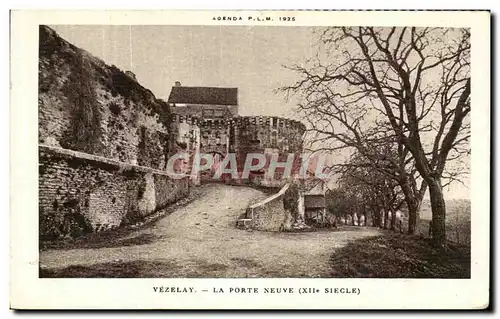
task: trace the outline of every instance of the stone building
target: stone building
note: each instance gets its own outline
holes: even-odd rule
[[[308,169],[306,177],[302,182],[298,200],[298,209],[299,219],[308,222],[308,221],[323,222],[324,220],[326,209],[326,200],[325,196],[326,190],[326,181],[321,179],[314,178],[313,173]]]
[[[182,86],[180,82],[176,82],[172,88],[168,100],[168,104],[170,108],[171,112],[182,117],[200,118],[200,152],[206,154],[211,154],[214,159],[213,169],[219,166],[226,154],[229,152],[229,127],[226,120],[238,115],[238,88],[203,87],[194,87]],[[204,176],[213,173],[213,170],[210,172],[203,172]]]
[[[271,158],[281,161],[286,161],[289,154],[294,154],[294,167],[300,166],[300,156],[302,149],[305,126],[298,121],[278,117],[258,116],[238,116],[238,88],[210,87],[196,87],[182,86],[180,82],[176,82],[171,91],[168,102],[171,112],[183,118],[198,118],[200,130],[200,152],[204,154],[211,154],[214,159],[213,168],[209,171],[202,172],[202,180],[209,180],[214,171],[220,166],[228,153],[235,154],[238,173],[243,171],[247,154],[252,153],[264,154],[268,163]],[[277,187],[282,185],[283,181],[280,177],[283,173],[282,169],[278,168],[274,176],[264,176],[263,172],[268,168],[267,164],[263,169],[251,172],[248,180],[236,180],[232,177],[231,182],[238,183],[254,183],[262,186]]]
[[[324,194],[304,194],[304,219],[306,223],[312,222],[315,223],[324,223],[325,221],[326,203]]]
[[[203,176],[193,174],[173,179],[166,170],[168,162],[173,154],[183,152],[190,154],[207,153],[216,155],[219,166],[228,153],[235,153],[239,172],[249,152],[256,152],[284,161],[289,153],[296,154],[294,164],[300,164],[299,158],[305,126],[297,121],[275,117],[241,117],[238,113],[238,88],[186,87],[176,83],[167,102],[157,98],[149,89],[143,87],[132,72],[124,72],[113,65],[108,65],[103,61],[63,39],[53,30],[46,26],[39,26],[39,70],[38,74],[39,208],[40,239],[57,239],[69,236],[75,237],[84,233],[101,231],[136,222],[186,197]],[[280,187],[285,181],[278,178],[266,178],[258,171],[251,173],[248,179],[231,179],[231,183],[250,183],[270,187]],[[194,155],[181,164],[192,168]]]
[[[233,117],[238,115],[238,88],[210,87],[195,87],[183,86],[178,80],[172,88],[168,99],[168,103],[174,113],[182,115],[189,115],[205,119],[223,119]]]

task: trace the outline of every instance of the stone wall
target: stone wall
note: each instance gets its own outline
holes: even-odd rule
[[[39,144],[55,146],[92,154],[136,165],[148,166],[157,169],[163,169],[166,161],[167,146],[168,104],[160,99],[156,99],[152,92],[139,84],[134,77],[128,75],[114,66],[110,66],[87,52],[71,44],[60,37],[51,29],[45,26],[40,26],[39,69]]]
[[[301,122],[293,120],[278,117],[256,116],[245,116],[233,119],[232,124],[235,128],[235,136],[234,141],[231,145],[231,149],[238,151],[248,149],[249,151],[258,150],[262,151],[266,149],[275,149],[281,153],[286,152],[301,152],[303,143],[303,135],[305,131],[305,126]]]
[[[195,153],[200,151],[200,120],[196,117],[173,114],[169,123],[170,127],[170,141],[171,145],[169,148],[172,154],[173,154],[179,151],[184,151],[190,153]]]
[[[237,170],[241,177],[236,179],[229,174],[224,174],[217,181],[223,180],[227,183],[238,184],[248,184],[259,186],[276,188],[282,187],[289,180],[282,177],[284,168],[278,167],[273,176],[263,174],[269,167],[272,158],[279,162],[286,162],[289,154],[294,154],[293,168],[292,172],[298,172],[301,164],[300,156],[302,152],[303,137],[305,126],[297,121],[276,117],[259,116],[255,117],[237,117],[214,119],[198,118],[191,116],[187,116],[175,113],[170,124],[171,140],[171,154],[186,150],[191,154],[197,150],[202,154],[212,154],[214,161],[212,169],[201,171],[201,180],[209,182],[214,181],[213,175],[224,158],[229,152],[236,155]],[[245,162],[249,153],[264,154],[268,163],[260,170],[251,172],[248,178],[241,178]],[[192,147],[196,133],[199,138],[197,148]]]
[[[231,130],[234,137],[231,138],[230,151],[235,152],[238,166],[238,171],[243,171],[244,166],[246,159],[247,153],[255,153],[264,154],[267,160],[267,165],[260,171],[268,171],[270,161],[274,158],[281,162],[286,162],[289,154],[294,154],[292,174],[300,169],[301,161],[300,156],[303,149],[303,137],[305,130],[305,126],[300,122],[288,119],[276,117],[256,116],[258,117],[240,117],[232,120],[232,126]],[[282,178],[284,170],[283,168],[277,168],[273,176],[263,175],[257,172],[251,173],[247,182],[257,186],[272,187],[280,187],[287,183],[286,179]]]
[[[191,180],[196,184],[199,184],[200,180],[200,176],[196,169],[193,170],[193,165],[196,154],[199,154],[200,150],[200,121],[197,117],[178,115],[180,114],[172,114],[170,123],[169,150],[169,158],[177,153],[185,153],[189,154],[189,159],[182,162],[182,165],[188,174],[195,173],[191,176]],[[178,165],[174,165],[174,167],[178,167]]]
[[[171,103],[175,113],[181,115],[188,116],[192,116],[200,118],[223,119],[238,116],[238,106],[234,105],[222,105],[200,104],[177,104]]]
[[[39,197],[40,239],[55,239],[68,236],[75,237],[85,233],[99,231],[134,222],[187,196],[193,181],[188,178],[171,179],[165,172],[168,156],[180,150],[195,153],[199,148],[199,127],[194,123],[184,123],[176,117],[172,118],[167,103],[155,97],[151,91],[143,87],[131,72],[123,72],[115,66],[106,63],[63,39],[53,30],[46,26],[39,26],[39,93],[38,97],[39,115]]]
[[[188,178],[180,179],[171,179],[165,172],[146,167],[128,164],[93,155],[70,150],[47,146],[39,146],[39,201],[40,235],[41,239],[56,239],[69,236],[74,237],[90,232],[100,231],[117,227],[121,225],[132,223],[189,195],[191,182]]]
[[[201,126],[201,152],[208,154],[220,154],[224,156],[227,154],[229,147],[229,143],[230,137],[229,133],[230,129],[230,120],[224,119],[217,119],[213,120],[206,120],[202,121]]]
[[[245,219],[250,221],[250,227],[253,229],[265,231],[279,231],[289,229],[293,219],[291,212],[285,209],[283,200],[286,193],[291,184],[285,184],[280,190],[279,192],[267,198],[262,201],[252,205],[247,209]]]

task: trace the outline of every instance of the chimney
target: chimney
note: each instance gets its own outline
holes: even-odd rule
[[[180,87],[181,86],[181,82],[180,81],[176,81],[175,84],[176,87]]]

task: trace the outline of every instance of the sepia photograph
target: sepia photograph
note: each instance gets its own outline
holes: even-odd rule
[[[39,26],[39,151],[40,277],[317,277],[470,278],[470,204],[468,183],[470,146],[470,33],[468,29],[438,28],[351,28],[168,26]]]
[[[290,13],[206,12],[207,24],[101,23],[37,23],[37,129],[37,239],[36,279],[54,286],[53,278],[89,278],[154,279],[147,293],[187,295],[320,294],[327,298],[375,293],[355,281],[322,281],[322,285],[258,285],[207,285],[202,287],[187,283],[189,279],[418,279],[474,279],[474,234],[489,233],[489,211],[472,211],[474,181],[472,139],[489,137],[489,122],[472,135],[471,104],[486,111],[490,106],[474,94],[471,54],[475,50],[470,27],[439,25],[363,25],[297,24],[301,16]],[[483,214],[484,224],[473,222],[473,214]]]

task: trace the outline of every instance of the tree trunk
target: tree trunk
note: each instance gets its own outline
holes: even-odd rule
[[[446,215],[446,208],[440,179],[433,179],[429,184],[429,190],[431,203],[432,215],[432,240],[434,245],[438,247],[444,247],[446,243],[446,229],[445,225]]]
[[[405,200],[407,204],[408,212],[408,234],[414,234],[416,230],[419,220],[419,215],[420,205],[422,200],[423,194],[420,196],[422,194],[415,195],[411,188],[407,179],[400,181],[400,185],[405,196]]]
[[[384,214],[383,221],[384,219],[383,225],[384,223],[383,228],[386,229],[387,229],[388,219],[388,210],[386,209],[384,209]]]
[[[414,234],[417,226],[418,220],[418,206],[413,199],[408,199],[407,202],[409,218],[408,221],[408,234]]]
[[[371,212],[371,216],[372,216],[371,220],[372,224],[372,227],[380,227],[380,212],[375,209],[372,209]]]
[[[414,234],[416,229],[417,220],[416,215],[416,211],[413,209],[409,207],[408,208],[409,212],[408,227],[408,234]]]
[[[391,209],[391,224],[390,229],[394,231],[395,229],[396,231],[395,225],[396,227],[396,213],[395,211]]]

